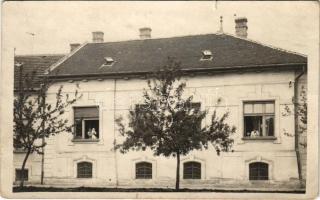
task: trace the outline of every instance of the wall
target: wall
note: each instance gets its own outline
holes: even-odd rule
[[[284,130],[294,132],[294,120],[293,116],[282,117],[282,113],[286,104],[293,109],[292,100],[294,89],[289,82],[294,80],[294,72],[278,72],[223,74],[207,76],[186,77],[187,85],[186,95],[194,94],[194,102],[201,102],[202,109],[209,109],[209,114],[203,123],[208,123],[211,115],[216,108],[218,113],[230,111],[228,122],[238,128],[234,135],[235,143],[233,148],[234,152],[222,153],[219,157],[213,148],[203,151],[194,151],[182,158],[182,164],[186,161],[197,161],[202,163],[202,180],[182,180],[181,186],[190,187],[193,182],[192,187],[210,187],[217,184],[232,184],[252,186],[252,182],[248,182],[248,166],[250,162],[261,161],[269,164],[269,183],[287,182],[298,179],[297,164],[294,148],[294,137],[289,137],[284,134]],[[47,102],[54,102],[56,92],[59,86],[63,85],[63,92],[72,94],[76,89],[84,96],[73,106],[82,106],[99,105],[100,127],[100,142],[87,143],[89,142],[77,143],[72,142],[72,135],[67,133],[58,135],[47,140],[48,144],[45,151],[45,183],[50,184],[56,184],[110,186],[118,185],[124,187],[173,187],[175,178],[176,162],[174,158],[154,157],[150,151],[138,152],[133,152],[123,155],[112,150],[114,139],[119,142],[123,139],[119,135],[114,122],[115,118],[119,116],[127,117],[129,107],[141,102],[142,89],[146,87],[146,80],[142,79],[115,80],[67,82],[56,83],[49,90]],[[246,100],[275,100],[275,132],[276,140],[260,140],[248,141],[242,140],[243,130],[242,102]],[[140,161],[148,161],[153,163],[153,178],[149,180],[135,180],[134,175],[134,163]],[[76,163],[80,161],[88,161],[93,163],[93,179],[76,179]],[[72,124],[73,120],[73,112],[71,108],[64,115]],[[222,99],[221,104],[216,104],[218,98]]]

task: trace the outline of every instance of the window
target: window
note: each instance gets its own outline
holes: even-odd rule
[[[212,52],[209,50],[203,50],[202,52],[202,56],[201,60],[212,60],[213,56],[212,58]]]
[[[81,162],[77,164],[77,178],[92,178],[92,163],[88,162]]]
[[[201,163],[197,162],[186,162],[185,164],[184,162],[183,169],[183,178],[186,179],[201,179]]]
[[[249,180],[268,180],[268,164],[266,163],[260,162],[257,162],[249,164]]]
[[[99,107],[95,106],[97,107],[75,107],[74,110],[75,134],[75,139],[95,140],[99,139]]]
[[[269,101],[267,102],[245,102],[244,105],[244,137],[251,138],[263,138],[274,137],[274,126],[275,110],[275,106],[273,101]]]
[[[140,162],[136,164],[136,179],[152,179],[152,164],[147,162]]]
[[[106,57],[104,58],[105,62],[102,66],[112,66],[114,63],[114,59],[111,57]]]
[[[20,181],[25,180],[23,181],[28,181],[28,169],[20,170],[22,169],[16,169],[15,172],[15,179],[16,181]]]

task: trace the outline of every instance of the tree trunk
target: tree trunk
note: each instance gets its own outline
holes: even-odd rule
[[[41,157],[42,155],[41,160],[41,185],[45,184],[44,183],[44,147],[42,147],[42,152]],[[44,136],[42,139],[42,146],[44,143]]]
[[[25,156],[22,166],[21,171],[23,172],[21,172],[22,174],[25,169],[25,166],[27,161],[30,154],[30,150],[28,150]],[[23,188],[24,182],[24,177],[22,177],[22,179],[20,183],[20,188]]]
[[[175,189],[178,190],[179,190],[180,182],[180,154],[181,153],[177,152],[177,161],[176,176],[176,185]]]

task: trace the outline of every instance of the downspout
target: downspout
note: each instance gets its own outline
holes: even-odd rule
[[[42,147],[41,162],[41,185],[45,184],[44,183],[44,156],[45,146],[44,148],[45,142],[45,137],[43,132],[42,135],[43,133],[42,138]],[[42,112],[46,112],[44,111],[45,107],[46,98],[45,94],[41,94],[43,95],[43,103]],[[42,125],[42,130],[44,133],[45,125],[45,121]]]
[[[295,149],[297,160],[298,172],[300,184],[302,180],[302,173],[301,160],[301,156],[299,150],[299,130],[298,132],[299,127],[298,110],[297,106],[298,100],[298,83],[300,78],[305,72],[305,66],[303,66],[302,71],[296,78],[295,76],[294,85],[294,114],[295,132]]]
[[[117,80],[115,77],[114,82],[114,94],[113,107],[114,123],[113,121],[114,125],[114,141],[113,143],[115,164],[115,175],[116,183],[116,187],[118,187],[118,168],[117,153],[115,149],[116,145],[116,130],[115,126],[116,112],[115,114],[116,110],[116,88]]]

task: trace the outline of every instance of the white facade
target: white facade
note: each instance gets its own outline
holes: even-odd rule
[[[249,179],[249,163],[262,162],[268,164],[268,181],[258,181],[264,184],[293,184],[298,178],[297,160],[295,150],[295,138],[284,134],[285,130],[294,134],[294,116],[282,116],[286,105],[293,109],[292,99],[294,95],[294,80],[297,75],[292,71],[279,71],[277,72],[257,72],[229,73],[214,75],[200,75],[185,78],[187,84],[186,95],[194,95],[193,102],[201,102],[201,109],[208,109],[209,113],[203,123],[208,123],[214,110],[217,109],[218,113],[231,112],[226,122],[237,127],[236,132],[232,137],[235,141],[233,146],[234,152],[222,153],[218,156],[213,148],[201,151],[194,151],[181,158],[181,187],[211,187],[219,185],[232,184],[239,186],[255,187]],[[147,87],[146,80],[142,79],[106,79],[101,81],[96,80],[68,82],[58,82],[49,89],[47,102],[54,102],[56,92],[59,86],[63,84],[63,92],[72,95],[76,89],[83,97],[72,106],[99,106],[99,141],[73,141],[73,135],[68,133],[58,135],[47,140],[48,144],[45,149],[44,180],[46,184],[88,186],[153,187],[173,187],[175,183],[176,165],[176,158],[154,157],[151,151],[131,152],[124,154],[112,151],[115,139],[117,143],[124,139],[119,136],[115,120],[118,116],[126,117],[131,106],[141,103],[142,97],[142,89]],[[244,126],[243,105],[244,101],[273,101],[275,106],[274,119],[274,133],[275,139],[243,139],[244,133]],[[183,164],[189,161],[195,161],[201,164],[201,179],[183,179]],[[152,179],[136,179],[135,164],[142,161],[152,163]],[[92,166],[92,178],[77,178],[77,164],[84,161],[90,162]],[[63,115],[73,124],[74,114],[72,107]],[[19,166],[17,160],[14,165]],[[222,100],[217,104],[218,99]]]

